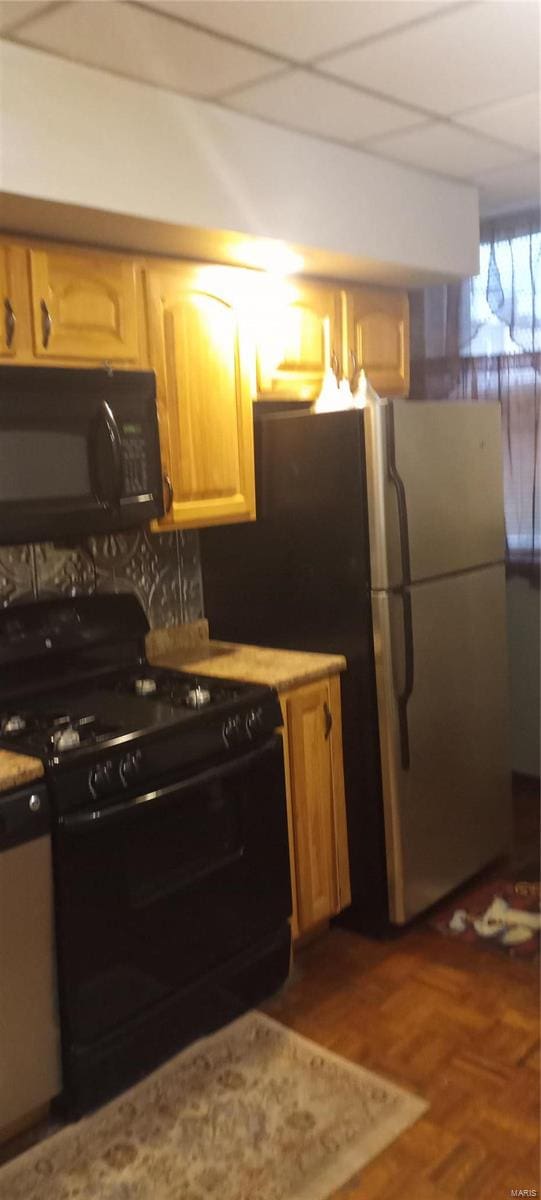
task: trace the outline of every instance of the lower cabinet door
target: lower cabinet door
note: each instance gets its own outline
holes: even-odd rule
[[[287,731],[291,811],[290,816],[294,847],[293,888],[296,904],[297,934],[301,934],[337,912],[350,901],[342,758],[339,680],[326,678],[287,693],[282,699]]]

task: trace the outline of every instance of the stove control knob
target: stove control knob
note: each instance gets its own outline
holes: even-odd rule
[[[112,760],[107,760],[97,764],[90,770],[88,779],[90,792],[93,798],[107,794],[114,786],[114,765]]]
[[[263,728],[263,711],[260,705],[255,709],[253,709],[248,712],[245,719],[245,725],[246,733],[250,739],[257,735],[257,733]]]
[[[236,715],[228,718],[224,723],[222,727],[222,738],[227,748],[231,748],[236,745],[242,742],[244,734],[244,728],[240,716]]]
[[[125,755],[120,762],[119,773],[121,782],[124,787],[128,787],[135,783],[141,772],[141,763],[142,757],[141,750],[136,750]]]

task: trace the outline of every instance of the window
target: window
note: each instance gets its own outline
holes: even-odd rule
[[[508,550],[511,558],[538,558],[541,550],[541,472],[540,447],[541,357],[541,234],[538,221],[528,229],[519,216],[515,222],[516,234],[510,221],[507,230],[492,230],[492,236],[480,245],[480,273],[463,285],[459,317],[460,395],[474,399],[499,401],[502,411],[506,527]]]
[[[469,323],[469,334],[462,343],[461,354],[476,357],[481,355],[516,354],[541,350],[541,313],[537,310],[541,303],[541,232],[533,233],[480,244],[480,273],[469,281],[469,304],[466,308],[466,319]]]

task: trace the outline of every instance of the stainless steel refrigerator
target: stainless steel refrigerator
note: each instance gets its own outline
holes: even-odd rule
[[[257,522],[251,525],[203,531],[202,556],[205,605],[213,636],[271,645],[344,652],[349,662],[342,686],[347,811],[353,901],[345,921],[370,933],[409,921],[508,849],[511,825],[508,737],[504,543],[500,413],[496,404],[388,401],[356,412],[271,414],[256,421]]]

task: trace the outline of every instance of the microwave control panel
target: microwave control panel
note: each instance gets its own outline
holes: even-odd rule
[[[148,492],[148,476],[146,446],[141,425],[137,423],[124,423],[122,427],[122,459],[123,481],[123,493],[125,497],[140,495]]]

